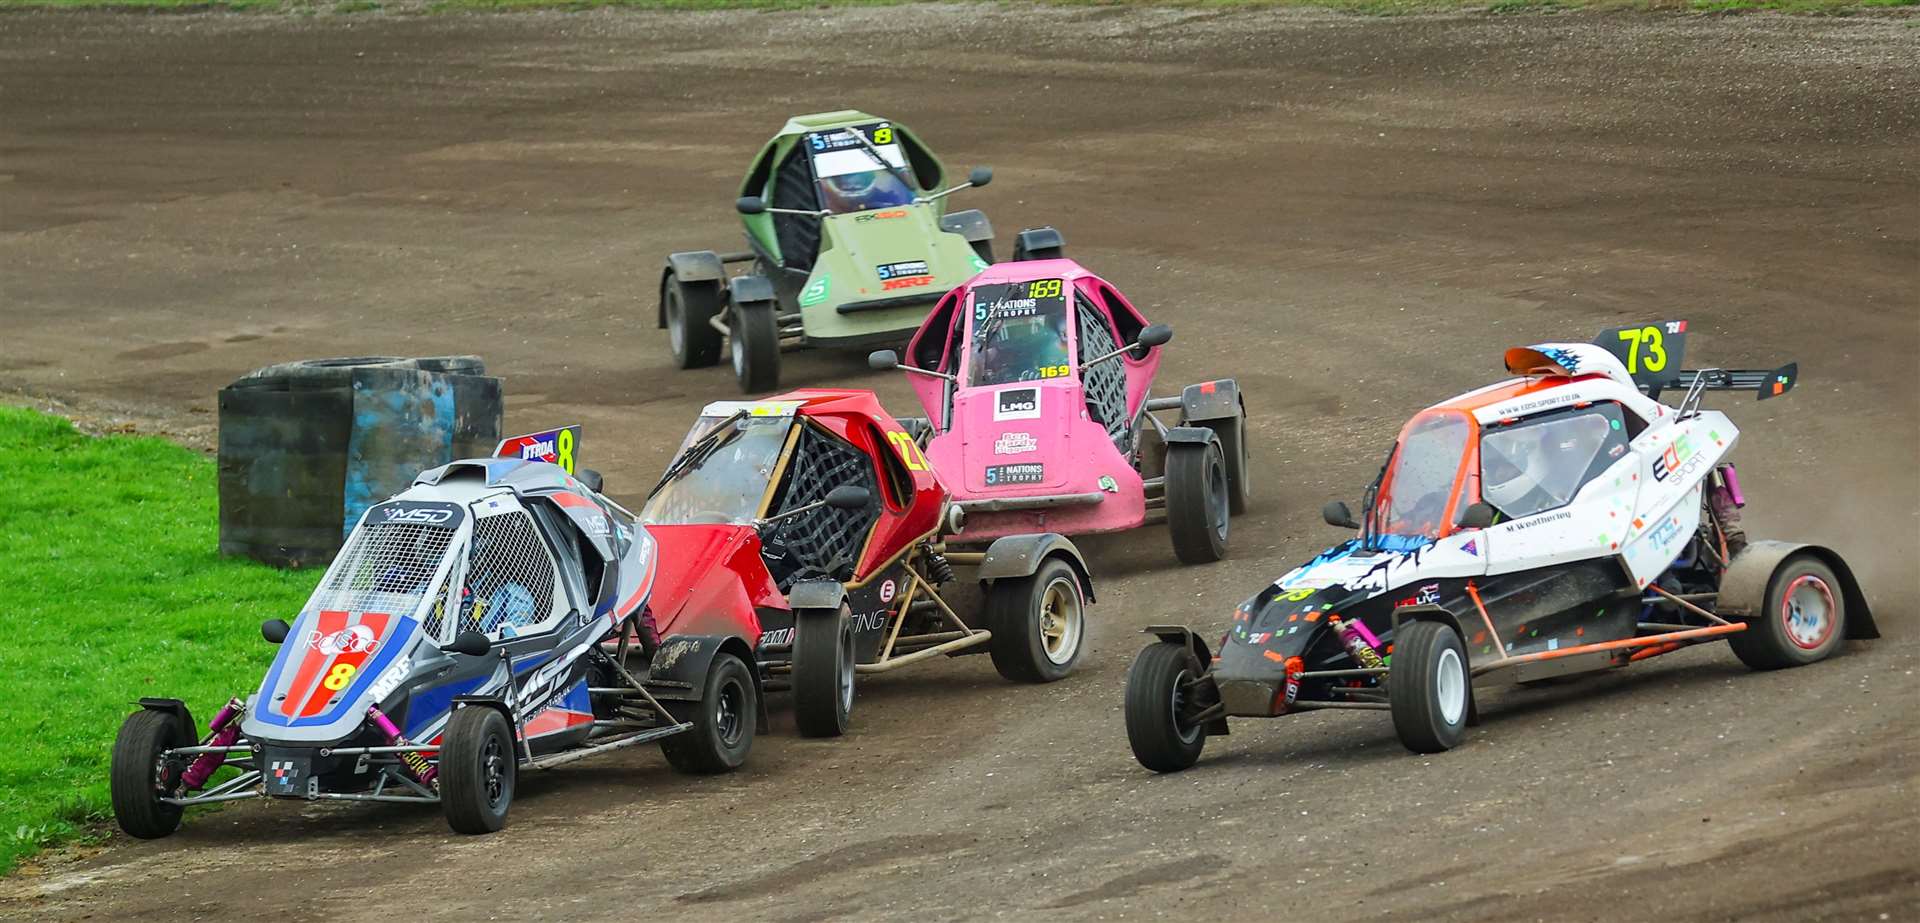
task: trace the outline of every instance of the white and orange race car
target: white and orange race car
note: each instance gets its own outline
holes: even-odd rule
[[[1826,658],[1844,639],[1879,637],[1861,589],[1842,556],[1825,546],[1747,539],[1739,521],[1744,498],[1729,455],[1740,434],[1726,414],[1699,406],[1706,391],[1748,392],[1762,399],[1783,395],[1796,383],[1796,365],[1765,371],[1681,370],[1687,324],[1671,321],[1608,329],[1593,344],[1553,343],[1509,349],[1504,362],[1514,377],[1427,408],[1407,422],[1355,518],[1343,501],[1326,505],[1324,519],[1359,534],[1286,573],[1237,608],[1215,655],[1196,630],[1174,625],[1149,628],[1159,639],[1140,653],[1129,674],[1124,711],[1136,759],[1156,772],[1183,769],[1195,763],[1209,733],[1226,733],[1227,718],[1334,708],[1387,709],[1402,743],[1418,753],[1455,747],[1475,718],[1474,682],[1502,677],[1520,681],[1616,667],[1699,643],[1726,639],[1738,658],[1756,670],[1802,665]],[[1663,390],[1683,391],[1677,407],[1658,400]]]

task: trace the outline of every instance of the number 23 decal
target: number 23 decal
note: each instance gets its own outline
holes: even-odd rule
[[[930,465],[911,436],[901,431],[888,431],[886,435],[889,443],[891,443],[909,470],[916,471],[930,471]]]

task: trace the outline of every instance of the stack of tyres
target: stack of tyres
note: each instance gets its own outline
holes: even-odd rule
[[[218,393],[219,549],[223,555],[244,556],[280,567],[322,566],[330,560],[367,506],[405,489],[419,471],[459,458],[487,455],[500,436],[502,416],[501,380],[486,376],[483,360],[473,355],[423,358],[367,357],[308,360],[277,364],[247,374]]]

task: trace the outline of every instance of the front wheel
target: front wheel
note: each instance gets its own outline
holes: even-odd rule
[[[461,834],[481,834],[499,831],[505,824],[515,788],[517,761],[511,725],[500,711],[485,705],[470,705],[453,712],[442,739],[438,776],[443,812],[451,829]]]
[[[1467,658],[1458,632],[1446,624],[1428,621],[1405,622],[1395,631],[1391,669],[1387,679],[1391,716],[1399,739],[1410,750],[1419,753],[1436,753],[1450,749],[1462,742],[1469,719],[1471,691]]]
[[[676,275],[670,273],[662,286],[662,309],[668,331],[670,348],[677,366],[683,370],[713,366],[719,359],[722,334],[711,324],[711,319],[719,316],[726,306],[725,290],[716,282],[684,282]]]
[[[773,305],[769,303],[736,304],[730,314],[730,349],[733,368],[739,386],[745,394],[763,393],[774,390],[778,386],[780,364],[778,322]]]
[[[1218,561],[1225,556],[1230,524],[1230,507],[1227,471],[1220,444],[1214,440],[1205,444],[1175,443],[1167,446],[1164,487],[1169,532],[1176,555],[1182,563],[1195,564]]]
[[[1057,681],[1070,673],[1080,657],[1084,632],[1084,599],[1077,572],[1066,562],[1056,557],[1046,559],[1032,577],[999,579],[987,590],[986,625],[992,633],[990,655],[1001,676],[1017,682],[1041,683]]]
[[[803,737],[835,737],[843,735],[848,729],[854,694],[855,662],[854,630],[849,608],[844,604],[837,610],[800,610],[795,612],[796,635],[793,649],[792,676],[796,725]]]
[[[1138,762],[1150,770],[1163,773],[1185,770],[1196,763],[1204,747],[1207,734],[1204,725],[1183,721],[1204,668],[1185,645],[1163,641],[1143,648],[1130,669],[1125,686],[1125,721],[1130,747]]]
[[[692,729],[661,739],[662,750],[668,761],[677,771],[690,774],[714,774],[730,772],[744,764],[751,747],[758,708],[757,692],[749,667],[733,654],[717,653],[708,671],[701,698],[691,719]]]
[[[1747,623],[1747,630],[1729,635],[1728,643],[1742,663],[1755,670],[1770,670],[1813,663],[1832,654],[1844,634],[1845,606],[1840,583],[1830,568],[1813,556],[1797,555],[1777,566],[1769,580],[1764,609]]]
[[[191,733],[176,716],[164,712],[144,709],[130,715],[121,726],[112,751],[110,766],[110,796],[114,815],[121,829],[131,836],[142,839],[157,839],[173,833],[179,825],[184,810],[179,806],[165,803],[158,799],[175,788],[184,767],[176,760],[162,761],[161,754],[168,749],[192,746]]]
[[[1230,513],[1235,516],[1244,515],[1251,497],[1250,464],[1245,416],[1243,412],[1232,419],[1208,423],[1218,437],[1227,471],[1227,489]]]

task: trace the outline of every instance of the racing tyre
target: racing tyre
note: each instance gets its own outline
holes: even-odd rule
[[[1789,558],[1775,569],[1769,581],[1764,610],[1747,622],[1747,630],[1727,636],[1736,657],[1753,670],[1768,670],[1804,665],[1826,658],[1835,650],[1844,634],[1845,620],[1844,596],[1840,583],[1830,568],[1813,556],[1801,555]]]
[[[1056,557],[1046,559],[1032,577],[996,580],[987,591],[985,621],[992,634],[989,647],[994,666],[1004,678],[1018,682],[1042,683],[1057,681],[1070,673],[1080,657],[1085,632],[1083,591],[1077,575],[1071,565]]]
[[[712,325],[709,319],[720,315],[726,307],[725,289],[715,283],[705,282],[687,283],[670,273],[662,287],[663,310],[668,331],[670,348],[678,366],[682,369],[704,368],[716,364],[720,356],[722,336]]]
[[[1203,446],[1184,443],[1169,444],[1166,458],[1165,493],[1168,525],[1175,553],[1181,563],[1196,564],[1218,561],[1225,556],[1230,523],[1229,481],[1221,446],[1217,441]]]
[[[808,737],[838,737],[848,729],[854,693],[855,667],[855,640],[850,610],[844,603],[837,609],[801,610],[795,613],[796,636],[793,650],[792,679],[796,724],[801,735]]]
[[[750,303],[734,306],[731,312],[729,340],[733,369],[742,392],[750,394],[767,392],[777,388],[779,376],[779,338],[775,311],[770,303]]]
[[[1218,438],[1227,469],[1227,490],[1230,514],[1236,516],[1246,513],[1251,491],[1249,468],[1249,455],[1246,440],[1246,424],[1244,412],[1230,420],[1208,423]]]
[[[504,827],[515,789],[517,758],[512,729],[502,712],[486,705],[472,705],[455,710],[443,735],[438,777],[443,812],[451,829],[462,834],[494,833]]]
[[[1404,622],[1394,633],[1392,670],[1388,677],[1388,695],[1392,719],[1399,739],[1409,750],[1419,753],[1437,753],[1456,747],[1463,739],[1471,714],[1471,684],[1466,653],[1458,633],[1448,625],[1427,621]]]
[[[121,725],[112,751],[110,767],[110,793],[113,812],[120,828],[131,836],[142,839],[157,839],[173,833],[180,823],[183,808],[158,801],[162,789],[172,789],[185,765],[170,761],[164,766],[159,761],[163,750],[193,745],[192,732],[174,715],[160,711],[143,709],[130,715]]]
[[[743,765],[751,748],[758,708],[756,687],[749,669],[737,656],[723,652],[716,654],[707,674],[701,698],[691,719],[693,729],[661,739],[663,753],[675,770],[688,774],[714,774],[730,772]]]
[[[1130,669],[1125,686],[1125,722],[1130,746],[1139,764],[1153,771],[1164,773],[1188,769],[1199,759],[1207,736],[1205,725],[1183,723],[1180,717],[1191,695],[1191,684],[1204,673],[1196,656],[1184,645],[1163,641],[1143,648]]]

